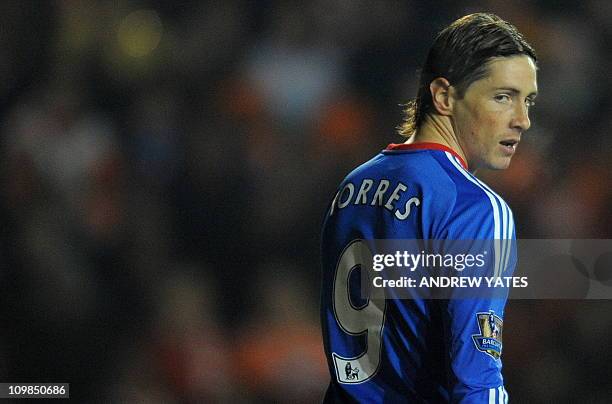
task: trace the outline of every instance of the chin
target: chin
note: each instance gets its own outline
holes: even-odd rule
[[[491,168],[493,170],[504,170],[510,167],[510,162],[509,160],[505,162],[499,162],[501,163],[491,165],[490,169]]]
[[[488,163],[484,165],[484,168],[492,170],[503,170],[508,169],[510,165],[511,159],[507,158],[503,158],[501,159],[497,159],[487,162]]]

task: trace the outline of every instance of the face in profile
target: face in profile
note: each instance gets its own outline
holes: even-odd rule
[[[471,171],[481,168],[504,169],[508,167],[524,132],[530,127],[529,108],[533,105],[537,90],[536,67],[532,59],[524,54],[515,56],[494,58],[488,62],[488,74],[483,78],[475,81],[467,89],[463,97],[454,99],[453,112],[453,124],[459,143],[467,158]]]

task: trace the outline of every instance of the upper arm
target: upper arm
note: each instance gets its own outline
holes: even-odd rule
[[[503,322],[507,293],[507,288],[501,293],[476,295],[472,298],[462,298],[450,299],[444,302],[442,314],[449,354],[454,400],[464,402],[488,402],[490,393],[495,395],[495,402],[500,402],[499,395],[506,392],[497,389],[503,386],[501,355],[503,344]],[[461,276],[478,276],[485,277],[510,276],[516,260],[516,254],[512,238],[514,233],[511,213],[503,201],[494,195],[490,199],[486,196],[470,203],[460,203],[456,205],[444,229],[444,238],[452,253],[476,253],[484,249],[489,252],[484,267],[473,273],[463,272]]]

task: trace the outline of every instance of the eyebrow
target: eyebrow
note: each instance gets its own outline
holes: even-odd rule
[[[500,88],[496,88],[495,91],[503,90],[508,91],[516,95],[516,94],[520,94],[520,92],[518,89],[511,87],[498,87]],[[526,97],[530,98],[534,98],[538,95],[537,90],[536,92],[532,92]]]

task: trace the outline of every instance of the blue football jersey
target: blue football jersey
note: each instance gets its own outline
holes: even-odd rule
[[[503,383],[501,358],[503,322],[507,293],[493,298],[440,299],[360,299],[360,284],[353,270],[361,265],[359,252],[364,240],[397,239],[452,240],[491,240],[495,255],[488,262],[487,273],[497,276],[511,276],[516,265],[515,232],[512,212],[503,199],[468,171],[465,163],[452,149],[434,143],[392,145],[350,173],[341,183],[325,217],[322,233],[322,271],[321,316],[325,351],[331,375],[331,381],[324,402],[405,403],[429,403],[450,402],[473,403],[505,403],[509,399]]]

